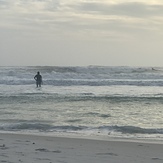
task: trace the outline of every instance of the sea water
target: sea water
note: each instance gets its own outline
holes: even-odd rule
[[[105,67],[99,66],[77,67],[58,67],[38,66],[36,67],[0,67],[0,132],[5,132],[35,134],[44,134],[55,135],[59,134],[63,135],[70,134],[74,135],[99,136],[127,138],[146,138],[163,140],[163,67],[157,67],[153,68],[149,67]],[[36,74],[39,70],[43,78],[43,84],[41,88],[36,88],[34,77]]]

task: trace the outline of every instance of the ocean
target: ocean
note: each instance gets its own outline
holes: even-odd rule
[[[122,67],[98,66],[76,67],[39,66],[33,67],[0,67],[0,132],[33,134],[52,135],[70,135],[89,136],[123,138],[163,140],[163,67]],[[36,74],[39,70],[43,78],[43,84],[41,88],[36,88],[34,77]]]

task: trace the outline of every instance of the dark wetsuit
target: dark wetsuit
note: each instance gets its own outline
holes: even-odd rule
[[[42,81],[42,76],[40,74],[36,74],[38,75],[35,75],[34,79],[36,80],[36,86],[39,87],[37,86],[41,87]]]

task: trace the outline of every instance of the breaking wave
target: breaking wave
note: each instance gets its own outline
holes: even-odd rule
[[[32,123],[28,122],[30,123],[23,123],[5,124],[1,125],[0,128],[1,131],[18,131],[29,130],[33,131],[33,130],[45,132],[81,132],[85,133],[85,131],[93,133],[101,133],[106,132],[104,133],[118,132],[124,134],[150,134],[163,134],[163,128],[144,128],[133,126],[101,126],[97,127],[85,126],[76,126],[72,125],[56,126],[51,124],[41,123]]]
[[[0,70],[0,74],[1,78],[0,81],[0,85],[30,85],[35,83],[34,79],[33,78],[37,71],[40,71],[43,77],[43,84],[45,85],[62,86],[79,86],[83,85],[94,86],[103,86],[120,85],[124,85],[147,86],[163,86],[162,77],[163,73],[163,69],[161,68],[157,68],[157,69],[146,67],[148,68],[126,67],[102,67],[98,66],[78,67],[49,67],[44,66],[42,67],[1,67]]]

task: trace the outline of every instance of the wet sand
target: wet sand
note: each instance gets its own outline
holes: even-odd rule
[[[163,163],[163,157],[162,153],[163,149],[163,144],[159,143],[138,141],[136,142],[132,141],[118,140],[102,140],[91,139],[81,138],[59,137],[41,136],[32,135],[12,134],[0,134],[0,163],[17,163],[21,162],[28,163]]]

